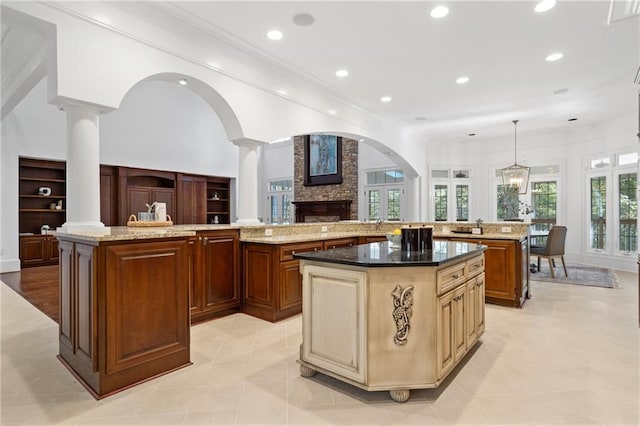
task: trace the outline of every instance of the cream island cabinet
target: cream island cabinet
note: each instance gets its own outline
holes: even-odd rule
[[[320,372],[370,391],[388,390],[393,400],[400,402],[408,400],[411,389],[438,387],[484,332],[484,245],[435,240],[433,250],[422,253],[413,252],[405,253],[390,248],[386,242],[323,251],[296,254],[303,277],[303,341],[300,348],[300,372],[307,377]]]

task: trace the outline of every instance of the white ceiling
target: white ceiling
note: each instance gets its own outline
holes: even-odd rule
[[[434,141],[468,140],[471,132],[481,139],[512,131],[511,119],[519,119],[518,132],[547,132],[562,128],[591,125],[637,110],[637,88],[634,81],[640,62],[640,20],[637,15],[608,25],[609,1],[561,1],[546,13],[534,13],[534,1],[448,1],[449,15],[439,21],[430,17],[428,12],[439,3],[394,1],[254,2],[240,1],[108,2],[108,6],[135,15],[180,37],[185,37],[185,29],[201,36],[203,44],[211,41],[211,58],[207,60],[223,71],[270,91],[286,90],[286,97],[305,105],[305,91],[316,90],[324,95],[327,103],[314,109],[335,110],[339,116],[341,106],[352,105],[417,129]],[[309,13],[316,19],[312,26],[297,26],[291,18],[298,13]],[[268,40],[266,32],[277,28],[285,35],[281,41]],[[544,61],[547,55],[558,50],[565,56],[557,62]],[[349,77],[337,78],[334,72],[340,68],[349,69]],[[471,79],[465,86],[454,81],[463,74]],[[390,103],[380,103],[380,96],[392,96]],[[557,89],[569,89],[565,94],[553,94]],[[245,57],[244,67],[238,66],[238,58]],[[574,116],[578,121],[568,122]]]
[[[559,127],[590,124],[609,119],[638,106],[633,81],[640,64],[640,19],[635,17],[607,25],[609,1],[561,1],[547,13],[534,13],[535,1],[484,1],[446,2],[450,10],[449,15],[437,21],[428,14],[437,2],[327,2],[179,2],[154,3],[155,8],[164,10],[205,31],[214,32],[228,41],[327,88],[350,103],[393,117],[422,130],[433,140],[461,140],[471,133],[481,136],[512,129],[511,120],[520,119],[519,129],[552,130]],[[309,13],[315,18],[314,24],[306,27],[297,26],[292,19],[297,13]],[[270,41],[265,34],[274,27],[285,35],[281,41]],[[565,56],[557,62],[544,61],[547,55],[558,50]],[[288,96],[295,98],[295,89],[283,82],[271,90],[286,89]],[[334,72],[340,68],[349,69],[349,77],[337,78]],[[454,80],[463,75],[471,79],[466,85],[457,85]],[[384,94],[393,97],[390,103],[379,102]],[[570,89],[559,95],[552,93],[559,89]],[[566,122],[575,116],[578,122]]]

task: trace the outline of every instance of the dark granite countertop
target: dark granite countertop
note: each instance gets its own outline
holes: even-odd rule
[[[480,254],[487,246],[470,243],[439,240],[434,240],[433,249],[423,252],[403,252],[399,249],[390,247],[390,243],[385,241],[320,251],[296,253],[294,258],[323,262],[368,267],[393,267],[416,266],[438,266],[456,260]]]

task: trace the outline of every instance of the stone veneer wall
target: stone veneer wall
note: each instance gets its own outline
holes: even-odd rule
[[[358,141],[342,137],[342,184],[305,186],[304,183],[304,136],[295,136],[293,141],[294,147],[294,201],[321,201],[344,200],[351,200],[350,219],[357,220],[358,216]]]

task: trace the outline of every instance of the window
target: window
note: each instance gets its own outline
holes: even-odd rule
[[[601,250],[605,249],[606,241],[606,236],[607,190],[606,176],[598,176],[590,178],[590,247],[594,249]]]
[[[291,223],[291,208],[293,180],[291,179],[278,180],[270,181],[268,191],[267,198],[269,205],[269,214],[267,218],[267,223]]]
[[[448,221],[448,185],[440,185],[436,184],[435,187],[434,195],[435,217],[435,221]]]
[[[534,237],[536,233],[546,234],[557,222],[557,183],[554,179],[553,181],[537,181],[531,183],[531,209],[533,213],[531,221],[532,225],[531,233]],[[546,244],[546,237],[536,237],[535,245],[542,245]]]
[[[496,220],[530,220],[532,224],[531,231],[531,243],[537,245],[544,245],[546,241],[546,235],[551,227],[559,222],[560,216],[558,201],[560,197],[560,176],[561,168],[560,164],[549,164],[545,165],[533,165],[530,169],[529,187],[527,193],[520,195],[510,187],[502,185],[502,177],[500,168],[495,170],[496,198]]]
[[[404,200],[404,186],[405,176],[402,170],[393,169],[391,170],[383,170],[369,171],[365,173],[365,194],[367,202],[367,207],[366,209],[368,217],[364,220],[376,220],[379,218],[389,221],[398,221],[402,220],[402,212]]]
[[[469,221],[469,185],[456,185],[456,221]]]
[[[637,248],[637,198],[636,194],[637,182],[637,173],[622,173],[618,175],[618,250],[625,252],[634,252]]]
[[[519,218],[519,196],[517,188],[509,185],[497,184],[497,216],[498,220],[511,220]]]
[[[432,181],[433,219],[436,221],[470,221],[470,181],[471,171],[468,169],[434,169],[431,172]]]
[[[628,256],[636,252],[638,248],[637,235],[637,194],[638,188],[637,175],[638,153],[636,147],[624,151],[599,155],[597,158],[587,160],[587,168],[586,181],[589,200],[588,212],[590,220],[588,226],[589,238],[588,249],[592,251],[618,255]]]

